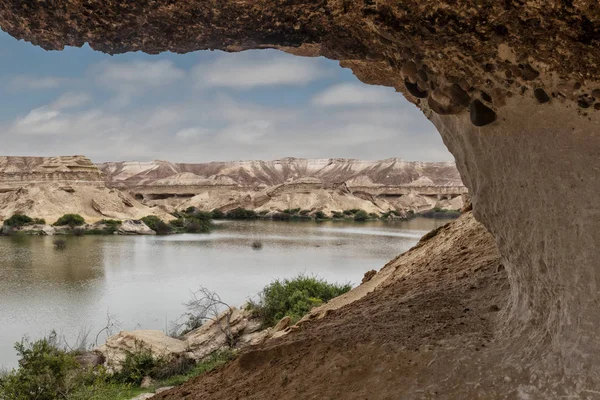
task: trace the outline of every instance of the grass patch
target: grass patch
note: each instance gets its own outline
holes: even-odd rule
[[[107,382],[105,381],[99,380],[88,385],[79,387],[73,394],[69,396],[69,400],[129,400],[141,394],[149,392],[149,389],[142,389],[131,385]]]
[[[156,388],[160,387],[181,385],[189,380],[201,375],[225,364],[235,359],[236,356],[233,350],[218,350],[205,359],[194,366],[186,373],[175,375],[171,377],[160,381],[154,385]]]

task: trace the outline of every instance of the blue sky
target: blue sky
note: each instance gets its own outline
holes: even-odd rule
[[[301,58],[272,50],[254,51],[232,54],[205,51],[182,55],[169,53],[154,56],[138,53],[111,56],[85,48],[68,48],[59,52],[48,52],[0,32],[0,155],[39,155],[43,156],[83,154],[97,162],[129,160],[143,161],[157,159],[179,162],[202,162],[223,160],[274,159],[285,157],[378,159],[397,157],[409,160],[444,161],[452,159],[432,124],[411,104],[390,88],[370,86],[360,83],[349,70],[340,68],[337,62],[319,58]]]

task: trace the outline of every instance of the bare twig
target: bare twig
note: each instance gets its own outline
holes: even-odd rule
[[[228,346],[233,347],[236,342],[231,330],[231,317],[233,313],[233,308],[223,301],[217,293],[213,292],[206,288],[202,287],[198,290],[191,293],[191,300],[184,304],[188,311],[181,317],[185,318],[185,322],[181,323],[176,321],[172,323],[171,336],[178,336],[182,330],[186,332],[199,328],[208,321],[212,321],[217,324],[218,328],[225,336]],[[224,316],[221,315],[225,312]]]
[[[106,325],[96,334],[95,341],[95,345],[98,346],[98,340],[102,332],[106,332],[106,339],[113,335],[114,330],[120,326],[120,322],[117,319],[115,314],[110,314],[108,310],[107,311],[107,316]]]

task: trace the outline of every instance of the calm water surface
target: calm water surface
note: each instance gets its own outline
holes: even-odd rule
[[[164,329],[185,310],[181,304],[189,299],[190,291],[203,286],[220,294],[224,301],[239,307],[274,279],[292,277],[300,273],[314,274],[329,281],[360,283],[365,271],[380,268],[392,258],[413,246],[424,233],[448,222],[429,219],[415,219],[410,221],[389,223],[375,222],[361,224],[350,222],[296,223],[256,221],[250,222],[223,222],[218,230],[208,235],[180,235],[157,237],[127,236],[101,236],[69,237],[66,251],[55,251],[52,237],[0,237],[0,367],[14,367],[17,360],[12,345],[24,335],[37,339],[54,329],[72,341],[81,330],[90,329],[95,333],[104,325],[107,312],[118,316],[120,330],[145,329]],[[262,250],[253,250],[250,243],[259,239],[264,245]]]

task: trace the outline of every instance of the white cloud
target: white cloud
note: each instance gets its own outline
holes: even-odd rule
[[[49,106],[50,108],[58,110],[80,107],[86,104],[92,100],[92,98],[90,94],[82,92],[67,92],[62,95],[52,103]]]
[[[32,76],[20,75],[9,80],[8,85],[8,89],[12,91],[37,90],[57,89],[70,81],[66,78],[45,76]]]
[[[122,62],[107,62],[96,64],[90,67],[87,72],[88,78],[92,80],[99,86],[103,88],[108,88],[116,93],[111,102],[114,107],[120,107],[125,106],[131,103],[135,97],[143,94],[149,90],[160,88],[171,85],[185,78],[187,73],[182,69],[175,66],[173,62],[166,60],[151,61],[139,60],[140,61]]]
[[[332,79],[323,80],[329,87],[305,102],[308,91],[298,86],[326,77],[337,66],[322,59],[305,59],[277,53],[229,54],[193,68],[192,73],[187,73],[168,60],[155,61],[107,62],[90,67],[84,77],[71,79],[63,95],[51,101],[46,100],[47,93],[17,94],[31,100],[31,105],[16,118],[0,122],[0,138],[5,153],[41,155],[84,154],[96,161],[164,159],[185,162],[199,162],[238,159],[273,159],[288,156],[315,158],[340,157],[376,159],[396,156],[407,159],[436,160],[451,159],[435,129],[414,106],[389,89],[347,83],[336,85]],[[226,91],[222,88],[248,89],[273,86],[257,103],[251,97],[255,92]],[[292,94],[297,89],[299,93],[292,105],[277,102],[277,97]],[[128,108],[114,107],[120,104],[132,104]],[[203,86],[207,90],[196,90],[195,84]],[[104,97],[103,87],[108,90],[109,98]],[[41,98],[47,102],[39,108]]]
[[[233,124],[226,127],[219,133],[219,140],[225,144],[241,144],[245,145],[250,144],[255,144],[260,139],[264,137],[269,133],[273,131],[273,122],[266,120],[254,120],[241,123]]]
[[[175,134],[176,138],[183,140],[191,139],[195,139],[208,135],[211,131],[208,129],[203,128],[199,127],[189,127],[191,128],[187,128],[180,130]]]
[[[197,86],[202,87],[208,86],[217,87],[225,87],[246,90],[261,86],[286,85],[303,85],[323,77],[327,73],[312,60],[276,54],[271,56],[258,58],[250,53],[237,53],[222,56],[210,64],[201,64],[195,67],[192,72]]]
[[[98,83],[117,89],[124,87],[122,86],[139,88],[146,87],[157,87],[171,84],[176,81],[185,77],[185,71],[178,68],[169,60],[145,61],[138,61],[117,63],[104,63],[96,65],[91,68],[91,72]]]
[[[341,106],[364,105],[371,105],[388,103],[397,101],[401,95],[394,93],[394,89],[378,86],[368,86],[363,84],[347,83],[343,83],[328,88],[314,97],[312,101],[314,105],[323,106]]]

